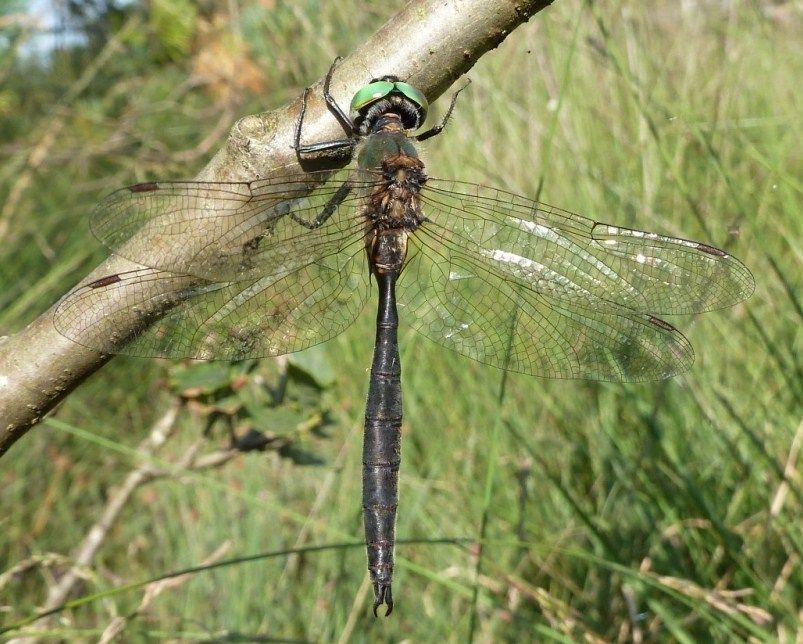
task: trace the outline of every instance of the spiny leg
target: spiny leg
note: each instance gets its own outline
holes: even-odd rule
[[[354,138],[355,132],[350,116],[342,110],[330,92],[330,85],[336,65],[343,59],[338,55],[334,60],[324,80],[323,91],[323,96],[328,106],[340,123],[346,133],[350,138]]]
[[[349,136],[348,138],[311,144],[301,144],[301,133],[307,107],[308,96],[311,88],[306,88],[304,92],[301,109],[296,124],[294,140],[294,148],[298,155],[349,148],[354,148],[358,142],[351,120],[343,111],[331,95],[329,89],[334,70],[341,57],[337,57],[333,63],[324,80],[323,95],[328,107]]]
[[[341,185],[333,196],[329,200],[319,214],[311,221],[300,218],[291,212],[289,215],[295,222],[310,230],[316,229],[326,222],[331,215],[335,212],[340,205],[348,196],[353,188],[350,182],[346,181]]]
[[[420,142],[437,135],[444,129],[448,122],[455,106],[458,95],[471,83],[469,79],[464,85],[456,91],[452,97],[449,108],[440,123],[434,126],[428,130],[414,137],[415,140]]]

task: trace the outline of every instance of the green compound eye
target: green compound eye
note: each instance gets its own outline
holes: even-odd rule
[[[421,121],[425,119],[428,106],[428,102],[423,93],[415,87],[407,83],[399,81],[395,83],[395,89],[401,93],[420,108],[421,112]]]
[[[350,109],[354,113],[358,112],[363,108],[385,97],[393,91],[395,84],[390,81],[377,81],[365,86],[358,91],[354,96],[351,102]]]
[[[420,112],[420,123],[425,120],[428,107],[428,103],[423,93],[415,87],[407,83],[399,81],[396,82],[384,80],[382,81],[376,81],[365,86],[358,91],[354,96],[350,105],[350,110],[352,114],[357,114],[363,109],[380,100],[395,91],[403,95],[417,106]]]

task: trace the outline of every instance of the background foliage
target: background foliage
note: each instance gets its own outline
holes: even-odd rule
[[[397,639],[428,640],[712,640],[800,638],[803,601],[800,448],[803,426],[801,255],[803,172],[799,86],[803,73],[802,12],[795,2],[585,2],[560,0],[479,61],[447,132],[426,147],[430,174],[500,186],[615,223],[708,241],[740,256],[756,275],[757,291],[747,304],[694,319],[672,320],[688,334],[699,354],[691,373],[658,384],[620,385],[508,376],[448,353],[402,327],[406,432],[398,534],[415,542],[398,548],[397,609],[389,620],[373,620],[362,546],[336,547],[360,541],[360,437],[374,314],[370,309],[341,337],[283,362],[196,366],[119,357],[89,381],[5,457],[0,475],[0,614],[6,626],[31,616],[130,474],[145,465],[155,476],[137,489],[118,515],[71,597],[80,598],[212,560],[321,544],[320,550],[242,562],[202,572],[156,591],[143,585],[62,612],[55,633],[64,638],[93,638],[123,614],[128,638],[260,637],[297,640]],[[192,177],[219,146],[236,117],[282,105],[325,73],[332,59],[361,42],[404,3],[284,1],[108,3],[72,2],[37,19],[23,3],[4,2],[0,38],[0,335],[13,333],[49,307],[105,255],[85,225],[89,208],[113,188],[145,180]],[[174,434],[156,450],[142,449],[142,440],[175,412]],[[260,449],[230,456],[229,436],[253,437],[250,430],[266,430]],[[483,542],[483,548],[429,541],[453,537]],[[219,463],[195,460],[196,451],[222,456]]]

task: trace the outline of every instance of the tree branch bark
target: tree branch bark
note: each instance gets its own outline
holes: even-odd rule
[[[347,105],[354,93],[372,77],[393,73],[415,85],[432,101],[442,94],[452,83],[471,68],[481,55],[498,46],[511,31],[550,4],[553,0],[413,0],[340,64],[330,90],[341,105]],[[4,453],[74,388],[111,358],[74,343],[58,333],[52,323],[53,307],[16,335],[0,339],[0,456]],[[232,127],[226,143],[195,178],[200,181],[249,181],[283,173],[301,171],[292,148],[294,127],[301,106],[300,97],[283,108],[242,118]],[[310,97],[304,133],[305,142],[336,139],[343,131],[324,105],[319,81]],[[119,256],[112,256],[88,275],[83,283],[141,267]]]

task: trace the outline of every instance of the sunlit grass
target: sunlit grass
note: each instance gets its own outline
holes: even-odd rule
[[[541,380],[502,373],[454,355],[412,332],[401,319],[405,422],[398,534],[401,539],[477,538],[484,515],[488,524],[478,580],[475,547],[419,543],[399,546],[394,616],[374,624],[362,546],[216,569],[160,596],[137,629],[186,629],[332,641],[351,629],[358,639],[464,640],[474,615],[476,637],[483,641],[594,638],[708,640],[793,638],[800,633],[801,480],[795,440],[800,441],[803,406],[800,241],[803,231],[798,78],[803,77],[799,13],[760,14],[760,3],[708,10],[632,2],[593,8],[564,0],[541,14],[478,63],[446,133],[426,144],[430,175],[479,182],[544,200],[604,221],[707,241],[739,256],[756,275],[757,290],[749,302],[731,309],[673,321],[692,339],[698,358],[691,372],[665,383],[631,385]],[[220,470],[157,482],[135,496],[100,553],[87,588],[106,588],[198,564],[229,539],[232,556],[299,546],[361,540],[360,479],[362,417],[372,345],[374,311],[370,305],[353,327],[323,348],[340,375],[328,397],[334,412],[326,436],[307,439],[325,464],[303,467],[273,453],[245,455]],[[63,156],[31,171],[31,183],[10,218],[5,244],[14,260],[0,260],[0,334],[12,332],[44,310],[103,255],[83,222],[91,203],[112,188],[139,180],[193,175],[206,159],[177,165],[170,155],[198,144],[215,111],[208,96],[156,100],[160,86],[174,87],[180,72],[149,73],[133,67],[129,74],[99,79],[111,87],[105,99],[76,101],[55,147]],[[131,452],[110,450],[101,439],[135,447],[169,404],[160,363],[120,357],[71,396],[55,417],[88,433],[76,434],[53,422],[34,431],[4,459],[4,568],[36,553],[70,553],[99,513],[109,492],[137,462]],[[264,75],[264,94],[237,106],[238,115],[281,105],[323,74],[335,55],[348,52],[392,13],[363,11],[364,3],[282,3],[273,11],[243,7],[244,32]],[[0,587],[0,600],[22,618],[43,602],[46,574]],[[110,619],[98,601],[75,612],[76,623],[105,625]],[[187,413],[172,454],[180,454],[202,431]],[[121,614],[138,606],[140,593],[119,600]],[[33,145],[51,117],[41,115],[31,128]],[[16,175],[4,174],[0,191],[12,194]],[[126,109],[117,82],[135,99]]]

